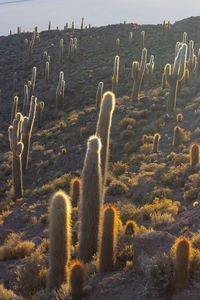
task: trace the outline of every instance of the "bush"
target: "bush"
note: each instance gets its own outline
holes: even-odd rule
[[[4,288],[3,284],[0,284],[0,300],[23,300],[23,298],[21,297],[16,295],[12,290],[8,290]]]
[[[123,194],[128,192],[129,191],[129,187],[124,183],[118,180],[114,179],[110,184],[107,190],[109,194],[114,195],[119,194]]]
[[[134,127],[136,123],[136,120],[133,118],[122,118],[124,119],[120,120],[119,125],[122,130],[126,129],[128,125],[131,125],[129,126]]]
[[[114,176],[118,176],[124,173],[128,170],[128,165],[123,163],[120,161],[117,162],[112,165],[112,172]]]

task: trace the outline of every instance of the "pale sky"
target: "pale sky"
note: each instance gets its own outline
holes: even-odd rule
[[[99,26],[111,24],[116,24],[124,21],[142,24],[155,24],[162,23],[163,19],[172,21],[171,22],[192,16],[196,16],[200,15],[200,0],[116,0],[118,1],[110,0],[32,0],[21,2],[19,0],[15,0],[20,2],[16,3],[5,4],[5,2],[13,2],[10,0],[0,0],[0,35],[8,35],[10,29],[16,32],[17,26],[21,26],[24,29],[30,31],[37,25],[40,31],[46,29],[47,29],[49,20],[52,20],[52,25],[54,29],[57,25],[61,28],[63,28],[66,22],[70,23],[74,20],[77,28],[80,28],[81,17],[85,17],[85,25],[90,23],[94,26]]]

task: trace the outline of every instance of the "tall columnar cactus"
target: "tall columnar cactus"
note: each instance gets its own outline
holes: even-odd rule
[[[96,94],[96,107],[97,115],[98,117],[99,113],[101,105],[103,94],[103,82],[99,82]]]
[[[100,212],[102,205],[102,188],[101,165],[101,159],[100,155],[101,147],[101,142],[99,138],[95,136],[91,136],[88,141],[87,150],[81,179],[82,183],[80,202],[80,215],[81,219],[80,234],[80,239],[78,255],[79,259],[86,263],[90,261],[92,257],[97,251],[98,235]]]
[[[183,32],[183,35],[182,44],[186,44],[187,42],[187,32]]]
[[[97,123],[96,134],[101,140],[102,145],[101,156],[101,162],[102,176],[103,180],[102,182],[104,186],[105,184],[107,175],[107,171],[109,156],[110,136],[110,130],[112,121],[112,117],[115,105],[115,97],[113,93],[111,92],[107,92],[105,93],[104,93],[103,97],[99,114],[98,122]]]
[[[159,133],[156,133],[153,138],[153,152],[156,153],[159,151],[159,146],[160,138],[161,138]]]
[[[131,97],[133,101],[139,101],[138,99],[138,95],[140,91],[141,86],[144,74],[146,65],[147,54],[147,50],[145,47],[142,51],[141,60],[140,65],[138,61],[134,61],[132,65],[132,77],[134,81],[134,83]]]
[[[10,147],[12,151],[13,155],[12,164],[12,174],[14,189],[14,193],[16,198],[19,198],[23,196],[23,190],[22,169],[22,164],[21,157],[23,150],[23,144],[21,141],[21,126],[22,118],[20,113],[18,117],[13,121],[13,125],[10,125],[8,129]]]
[[[59,75],[59,80],[56,92],[56,108],[57,110],[62,109],[63,109],[64,102],[65,86],[64,73],[61,71]]]
[[[30,41],[29,46],[29,50],[28,54],[29,60],[32,58],[33,46],[34,48],[35,40],[35,32],[34,30],[33,35]]]
[[[81,30],[83,30],[84,26],[84,18],[82,18],[81,23]]]
[[[199,77],[200,75],[200,47],[198,50],[197,63],[197,77]]]
[[[200,148],[199,144],[195,143],[191,145],[190,150],[190,163],[191,167],[195,167],[198,163],[199,165],[200,159]]]
[[[175,287],[177,291],[184,289],[188,287],[189,281],[189,273],[191,257],[191,245],[190,241],[186,238],[185,237],[181,237],[178,241],[176,246],[175,253]]]
[[[13,101],[11,113],[11,124],[16,117],[18,106],[18,98],[19,97],[15,96]]]
[[[38,103],[37,106],[38,121],[38,128],[42,127],[41,126],[42,113],[44,109],[44,102],[42,101]]]
[[[85,276],[85,268],[83,263],[79,260],[74,260],[76,261],[72,262],[70,273],[70,285],[72,297],[72,300],[80,300],[84,295]]]
[[[72,21],[72,25],[71,32],[72,36],[75,32],[75,30],[74,21]]]
[[[22,156],[22,161],[23,171],[25,171],[28,167],[29,156],[30,148],[31,137],[32,129],[34,124],[36,112],[37,102],[37,98],[33,96],[31,98],[30,110],[29,111],[29,116],[24,118],[22,125],[22,141],[24,145],[24,150]]]
[[[165,89],[166,85],[165,71],[165,69],[162,75],[161,82],[161,88],[164,89]]]
[[[45,70],[47,58],[48,56],[47,51],[44,51],[42,61],[44,73],[45,76]]]
[[[141,34],[141,53],[144,47],[145,33],[145,31],[142,31]]]
[[[119,56],[115,56],[114,65],[114,70],[112,78],[112,91],[115,95],[116,97],[117,93],[117,90],[119,78]]]
[[[133,33],[131,32],[129,32],[129,44],[131,44],[133,39]]]
[[[28,85],[24,85],[24,90],[23,105],[23,114],[26,115],[28,114],[29,106],[29,92]]]
[[[47,279],[47,287],[48,291],[55,289],[59,289],[62,284],[67,283],[69,271],[68,270],[68,264],[71,258],[71,206],[69,198],[64,192],[60,190],[54,194],[51,201],[49,219],[50,224],[49,225],[50,252],[49,257],[49,267]]]
[[[74,51],[74,56],[78,55],[77,54],[77,46],[78,46],[77,42],[77,38],[76,37],[73,39]]]
[[[49,61],[46,61],[45,72],[45,80],[48,85],[49,79]]]
[[[104,207],[101,217],[101,220],[99,232],[99,258],[98,260],[99,264],[98,268],[100,273],[109,272],[113,271],[116,261],[116,253],[117,233],[118,219],[117,212],[115,208],[115,207],[110,204]]]
[[[168,107],[168,111],[169,113],[173,113],[176,107],[176,100],[178,84],[184,77],[185,73],[186,60],[187,54],[187,45],[183,44],[179,51],[179,52],[174,61],[173,67],[169,64],[168,63],[165,67],[165,75],[167,82],[169,86],[169,92]]]
[[[154,56],[152,55],[151,54],[149,63],[146,64],[146,67],[148,75],[148,84],[150,87],[152,83],[152,79],[154,67]]]
[[[51,22],[52,21],[49,21],[48,30],[51,30],[51,24],[52,26]]]
[[[183,129],[178,126],[174,127],[173,145],[175,146],[179,146],[183,141]]]
[[[63,41],[65,40],[61,39],[60,42],[60,46],[59,50],[60,50],[59,56],[60,64],[62,64],[63,60]]]
[[[70,184],[70,193],[72,200],[72,205],[73,207],[77,207],[80,199],[81,182],[82,181],[78,178],[77,177],[73,178]]]
[[[34,93],[36,80],[36,76],[37,68],[35,67],[33,67],[32,71],[31,86],[30,96],[32,96]]]
[[[186,62],[186,67],[189,71],[190,73],[194,71],[195,71],[197,64],[197,57],[194,53],[194,41],[192,40],[190,40],[189,45],[189,57],[187,61]]]
[[[68,58],[71,59],[73,57],[74,53],[74,45],[73,38],[70,38],[68,50]]]
[[[182,43],[180,42],[176,42],[175,51],[175,59],[178,54],[182,45]]]

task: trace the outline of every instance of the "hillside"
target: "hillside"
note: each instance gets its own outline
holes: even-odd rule
[[[89,137],[95,133],[98,115],[96,109],[96,94],[98,83],[103,81],[103,92],[112,91],[112,82],[114,59],[117,54],[120,58],[119,81],[111,129],[110,152],[108,174],[106,181],[105,203],[113,203],[118,210],[121,222],[119,228],[116,271],[106,274],[99,274],[96,270],[96,256],[87,266],[87,292],[84,299],[158,299],[200,299],[200,231],[200,164],[190,167],[190,144],[200,142],[200,78],[197,70],[190,73],[189,80],[182,80],[179,85],[176,108],[173,114],[167,114],[169,86],[161,87],[161,77],[166,64],[173,64],[174,60],[176,42],[183,40],[183,32],[187,32],[187,45],[190,40],[194,40],[194,52],[197,56],[200,45],[200,17],[192,17],[172,24],[170,31],[163,34],[161,25],[151,25],[123,24],[82,30],[78,29],[72,34],[70,29],[40,32],[36,39],[31,54],[29,48],[33,33],[22,33],[0,38],[0,180],[0,283],[27,299],[46,299],[41,296],[31,298],[33,294],[45,288],[49,254],[48,213],[49,203],[53,193],[62,188],[70,196],[70,183],[73,178],[81,176]],[[17,199],[14,196],[12,174],[12,153],[10,149],[8,137],[8,128],[11,123],[11,112],[14,95],[19,97],[18,111],[23,112],[24,87],[31,79],[33,66],[37,69],[34,94],[39,102],[44,102],[44,109],[41,115],[41,126],[38,126],[38,110],[32,132],[29,165],[27,171],[23,173],[24,196]],[[171,286],[172,274],[170,255],[157,261],[152,262],[147,271],[139,272],[132,261],[138,247],[136,241],[141,244],[141,250],[147,251],[148,246],[139,238],[146,232],[155,232],[161,235],[160,231],[169,233],[159,254],[169,251],[176,238],[183,235],[190,239],[194,249],[192,255],[190,283],[187,290],[178,294],[173,293]],[[145,31],[144,45],[147,50],[147,63],[153,54],[155,65],[152,82],[149,87],[147,71],[145,73],[138,102],[131,99],[133,80],[131,75],[132,61],[140,61],[141,53],[141,32]],[[72,208],[72,258],[76,257],[78,246],[77,236],[79,231],[78,206]],[[65,85],[64,108],[56,111],[56,92],[60,71],[64,72]],[[128,220],[134,220],[136,224],[136,237],[124,235],[125,225]],[[69,42],[72,37],[77,37],[77,53],[73,58],[68,56]],[[49,81],[45,80],[44,59],[44,50],[49,57]],[[157,132],[161,135],[158,152],[153,151],[153,137]],[[182,129],[178,145],[173,144],[175,126],[180,126]],[[61,39],[64,39],[63,58],[61,63],[59,45]],[[177,123],[177,114],[182,114],[183,119]],[[148,256],[160,256],[154,250]],[[129,32],[132,32],[133,40],[129,42]],[[120,46],[116,45],[116,38],[120,38]],[[148,135],[147,142],[143,142],[144,135]],[[19,249],[10,251],[18,245]],[[26,240],[26,245],[19,246]]]

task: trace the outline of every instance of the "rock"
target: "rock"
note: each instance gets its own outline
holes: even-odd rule
[[[149,232],[137,235],[136,236],[133,241],[133,262],[136,273],[137,272],[141,274],[145,274],[145,271],[147,266],[150,262],[153,256],[157,254],[161,254],[165,252],[169,252],[176,238],[176,237],[166,232],[162,231],[156,231],[152,232]]]

